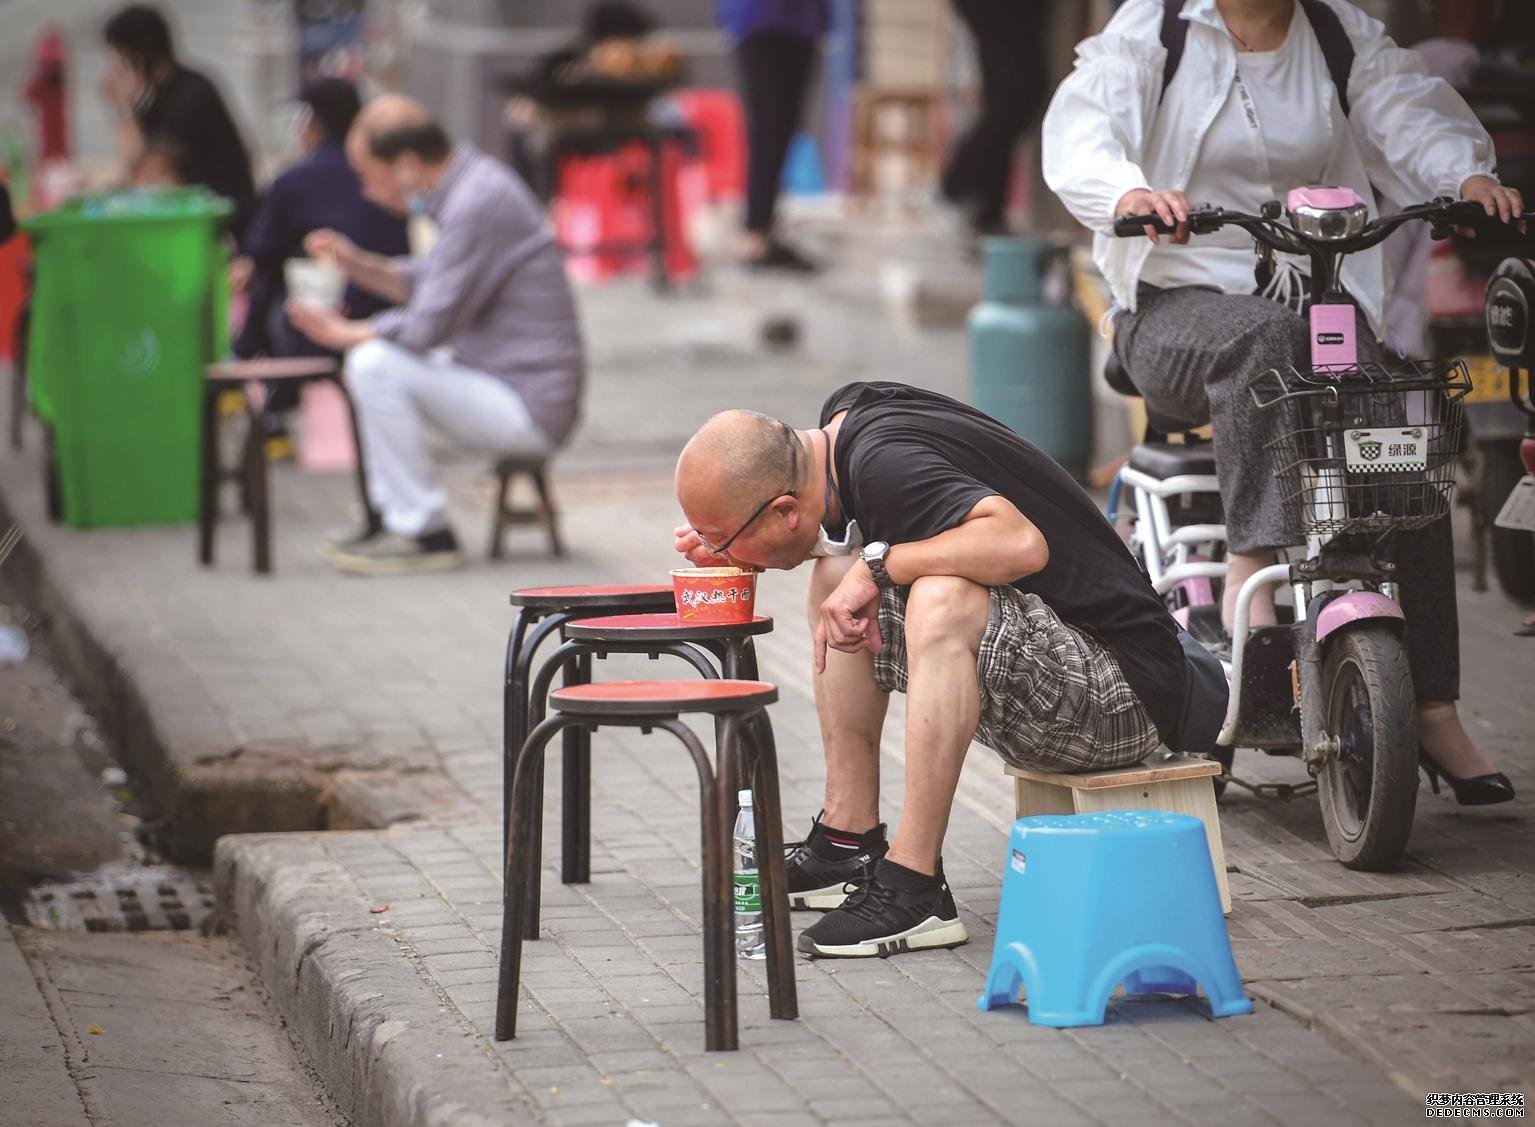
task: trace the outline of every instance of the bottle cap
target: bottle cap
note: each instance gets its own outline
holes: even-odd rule
[[[740,806],[746,808],[751,808],[753,805],[752,791],[749,789],[741,789],[738,794],[738,801]]]

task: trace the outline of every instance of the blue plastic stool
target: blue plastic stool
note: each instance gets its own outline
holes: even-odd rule
[[[1018,1003],[1020,986],[1025,988],[1030,1022],[1055,1028],[1103,1024],[1110,994],[1123,981],[1127,995],[1192,994],[1202,986],[1214,1017],[1251,1013],[1231,951],[1203,825],[1196,817],[1166,812],[1129,810],[1020,818],[1013,826],[992,962],[979,1009]]]

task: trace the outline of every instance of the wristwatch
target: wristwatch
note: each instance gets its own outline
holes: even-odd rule
[[[885,561],[891,549],[891,544],[881,541],[873,541],[863,547],[860,554],[861,558],[868,568],[877,586],[882,590],[888,590],[895,586],[885,566]]]

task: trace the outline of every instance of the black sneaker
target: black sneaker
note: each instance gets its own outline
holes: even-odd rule
[[[321,554],[327,558],[337,554],[351,553],[385,534],[381,518],[377,513],[368,510],[353,525],[327,533],[322,541]]]
[[[840,908],[827,914],[801,934],[796,945],[801,953],[813,957],[851,958],[884,957],[912,950],[956,947],[968,942],[968,932],[958,917],[956,905],[940,869],[937,882],[930,888],[918,891],[895,887],[891,863],[882,862],[871,880],[857,887]]]
[[[829,911],[840,906],[847,896],[846,887],[850,884],[861,884],[872,878],[876,863],[887,853],[886,826],[882,823],[858,837],[856,848],[847,848],[831,843],[818,814],[805,841],[786,844],[786,863],[787,885],[791,909]]]
[[[791,245],[774,237],[770,236],[764,249],[761,253],[747,260],[746,265],[753,270],[775,270],[804,275],[810,275],[820,272],[822,268],[820,263],[810,258]]]

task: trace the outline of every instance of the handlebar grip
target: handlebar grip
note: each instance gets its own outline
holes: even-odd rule
[[[1155,213],[1141,215],[1128,215],[1115,220],[1114,233],[1116,237],[1126,238],[1141,236],[1148,225],[1161,234],[1173,234],[1175,227],[1166,223]]]

